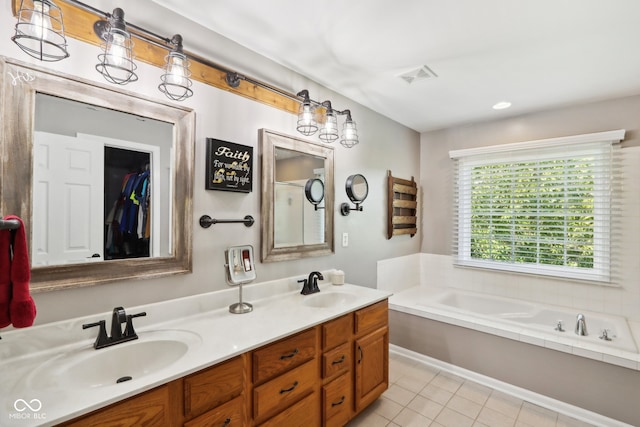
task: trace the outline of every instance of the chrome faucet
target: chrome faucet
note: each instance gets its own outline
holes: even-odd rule
[[[113,345],[137,339],[138,337],[133,327],[132,319],[137,317],[146,316],[146,312],[143,312],[131,315],[127,315],[123,307],[115,307],[112,314],[111,337],[107,336],[106,329],[106,320],[101,320],[95,323],[83,324],[81,328],[85,329],[98,326],[99,330],[98,335],[93,345],[95,349],[99,349]],[[126,323],[125,330],[123,334],[122,327],[122,323]]]
[[[318,279],[325,280],[323,276],[319,271],[315,271],[310,273],[308,279],[297,280],[299,283],[303,283],[303,287],[301,293],[303,295],[307,295],[315,293],[320,292],[320,290],[317,283]]]
[[[581,313],[580,312],[577,316],[576,322],[575,333],[578,335],[582,336],[586,336],[588,335],[585,316]]]

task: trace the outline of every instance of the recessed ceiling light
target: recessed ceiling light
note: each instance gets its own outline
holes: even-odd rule
[[[511,103],[507,101],[502,101],[497,103],[491,107],[495,110],[500,110],[508,108],[511,106]]]

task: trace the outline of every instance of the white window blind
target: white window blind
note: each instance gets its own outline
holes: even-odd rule
[[[455,263],[460,265],[605,282],[611,281],[612,240],[611,235],[615,225],[618,202],[615,189],[619,186],[620,175],[618,142],[624,137],[624,130],[609,132],[449,152],[455,164],[454,185],[453,251]]]

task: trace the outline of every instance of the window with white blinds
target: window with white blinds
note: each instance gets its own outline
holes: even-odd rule
[[[611,233],[616,219],[616,189],[621,178],[618,163],[619,143],[625,135],[624,130],[449,152],[455,164],[454,195],[454,235],[453,250],[455,263],[460,265],[605,282],[610,282],[612,245]]]

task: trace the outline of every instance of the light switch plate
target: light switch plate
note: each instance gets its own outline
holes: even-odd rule
[[[349,241],[349,236],[347,232],[343,232],[345,233],[342,233],[342,247],[348,247]]]

